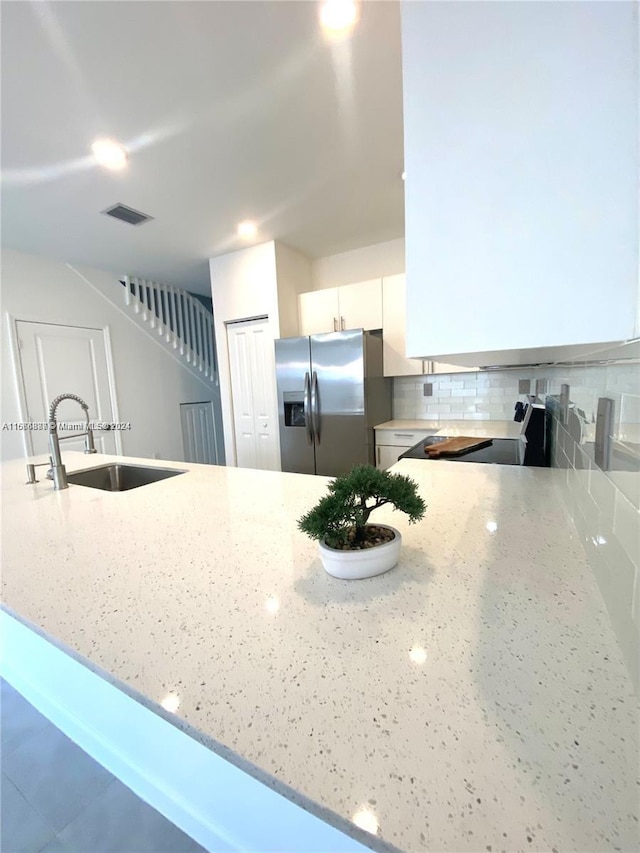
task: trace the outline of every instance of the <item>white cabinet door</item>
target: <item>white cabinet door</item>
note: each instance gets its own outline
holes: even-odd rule
[[[236,466],[272,470],[280,470],[279,432],[276,405],[274,341],[269,333],[269,323],[268,319],[227,324],[227,328],[236,450]]]
[[[396,463],[398,461],[398,457],[407,450],[409,450],[412,445],[406,446],[393,446],[381,445],[376,447],[376,467],[382,470],[386,470]]]
[[[383,371],[385,376],[422,375],[425,371],[425,362],[421,359],[409,359],[406,355],[406,337],[405,333],[406,319],[406,312],[405,275],[401,274],[384,278],[382,283],[383,329]]]
[[[402,2],[401,6],[404,107],[404,144],[408,351],[453,361],[458,354],[486,354],[474,364],[524,363],[538,360],[525,350],[626,340],[636,336],[638,269],[638,28],[636,3],[468,3],[462,12],[459,3]],[[478,42],[501,47],[496,53],[467,49]]]
[[[48,422],[48,406],[57,395],[64,393],[75,393],[87,403],[91,420],[109,423],[114,419],[103,330],[80,327],[18,321],[16,324],[22,377],[28,418],[32,422]],[[114,454],[121,451],[119,447],[120,436],[114,431],[95,430],[94,435],[96,449],[101,453]],[[61,423],[81,424],[85,419],[84,412],[75,401],[65,400],[57,408],[57,420]],[[48,434],[46,430],[28,431],[26,438],[27,453],[35,455],[48,453]],[[65,450],[84,451],[84,438],[67,439],[62,445],[63,461]],[[67,430],[61,427],[59,431],[60,438],[72,436],[75,430]]]
[[[339,313],[340,330],[354,329],[361,328],[365,330],[381,329],[383,324],[382,309],[382,279],[374,279],[345,286],[338,288],[339,294]]]
[[[298,298],[300,336],[336,331],[340,329],[339,318],[340,314],[338,298],[338,288],[328,288],[321,290],[303,293]]]

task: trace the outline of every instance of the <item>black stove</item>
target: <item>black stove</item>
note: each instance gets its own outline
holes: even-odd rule
[[[438,457],[435,461],[449,461],[544,467],[549,467],[549,448],[546,436],[549,419],[544,405],[531,398],[529,404],[522,408],[522,424],[520,436],[515,438],[477,439],[483,442],[482,446],[453,455],[445,455]],[[422,440],[399,457],[399,459],[416,459],[433,461],[427,452],[426,448],[447,440],[449,436],[431,436]]]
[[[454,455],[437,457],[437,461],[445,461],[487,463],[510,465],[523,465],[523,447],[519,437],[511,439],[487,439],[485,446]],[[429,447],[444,441],[448,440],[449,436],[431,436],[420,441],[413,447],[401,455],[398,459],[416,459],[427,460],[431,459],[425,448]]]

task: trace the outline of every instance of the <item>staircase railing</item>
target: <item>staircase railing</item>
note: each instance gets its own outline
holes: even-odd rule
[[[182,356],[191,367],[197,370],[212,381],[216,379],[217,370],[213,318],[200,301],[183,289],[127,275],[123,279],[125,294],[125,305],[143,321],[148,324],[150,330]]]

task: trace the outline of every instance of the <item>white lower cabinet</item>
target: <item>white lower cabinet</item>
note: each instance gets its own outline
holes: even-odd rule
[[[399,446],[376,445],[376,467],[382,470],[386,470],[392,466],[397,462],[400,455],[411,447],[411,445],[405,447]]]
[[[438,429],[418,430],[384,429],[375,429],[376,459],[376,467],[382,470],[388,469],[398,461],[398,457],[422,439],[437,433]]]

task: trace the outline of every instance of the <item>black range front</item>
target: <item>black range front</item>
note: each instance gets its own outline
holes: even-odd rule
[[[487,463],[510,465],[522,465],[522,445],[520,439],[514,438],[512,439],[487,439],[484,446],[456,455],[446,455],[434,457],[434,461],[445,461]],[[399,459],[412,459],[431,460],[430,455],[426,452],[426,448],[442,442],[448,440],[449,436],[431,436],[420,441],[413,447],[401,455]]]

